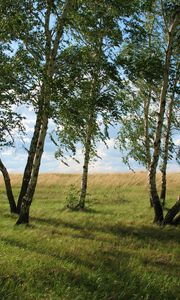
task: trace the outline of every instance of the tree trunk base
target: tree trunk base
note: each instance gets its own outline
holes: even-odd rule
[[[156,198],[153,204],[154,210],[155,212],[154,223],[158,224],[162,224],[162,223],[164,219],[163,214],[163,210],[160,202],[158,198],[158,201],[156,201]]]
[[[78,205],[74,206],[67,205],[67,209],[68,208],[75,211],[84,211],[85,209],[85,205],[76,204]]]
[[[30,179],[29,177],[23,180],[21,190],[18,198],[17,207],[17,213],[20,214],[22,203],[23,202],[23,198],[25,195],[27,191],[28,186]]]
[[[29,211],[25,213],[20,213],[19,217],[16,223],[16,225],[27,224],[29,224]]]
[[[176,217],[176,216],[180,211],[180,196],[179,196],[176,203],[174,205],[168,212],[165,217],[163,221],[163,225],[169,225],[167,224],[174,225],[175,225],[176,222],[178,225],[180,218],[180,216]]]
[[[22,198],[20,202],[18,198],[17,209],[17,214],[20,214],[22,202]]]

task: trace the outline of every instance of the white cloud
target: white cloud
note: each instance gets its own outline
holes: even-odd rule
[[[115,142],[115,138],[117,134],[118,129],[112,126],[109,131],[111,138],[106,141],[108,148],[106,146],[102,141],[97,144],[97,153],[101,158],[91,161],[89,168],[90,173],[101,172],[126,172],[129,170],[128,167],[123,164],[121,154],[119,150],[114,148]],[[53,144],[48,135],[47,134],[45,149],[42,159],[41,167],[40,172],[51,172],[74,173],[81,173],[83,164],[83,154],[82,147],[78,145],[77,150],[76,159],[80,161],[80,165],[68,156],[66,156],[67,162],[70,167],[65,166],[62,162],[57,160],[54,155],[56,148]],[[9,171],[14,172],[23,172],[26,163],[27,157],[27,152],[23,148],[22,143],[17,136],[16,144],[16,148],[6,148],[2,149],[1,153],[3,161],[7,167]],[[34,111],[32,107],[22,107],[15,108],[19,113],[23,114],[26,118],[23,122],[26,129],[27,135],[23,137],[24,142],[28,145],[30,143],[32,134],[34,130],[35,119],[35,115]],[[168,171],[173,172],[179,172],[180,169],[177,163],[174,160],[168,164]],[[132,159],[131,160],[131,165],[134,170],[143,170],[145,169]],[[49,122],[49,133],[54,129],[54,123],[51,119]],[[178,135],[174,135],[174,141],[176,145],[180,145],[180,140]],[[99,117],[100,123],[102,121]]]
[[[13,155],[14,151],[14,149],[12,148],[6,148],[4,149],[3,149],[2,153],[1,151],[2,156],[7,156],[8,157]]]
[[[34,112],[34,109],[31,105],[28,109],[29,112]]]
[[[180,139],[178,138],[174,140],[174,142],[176,146],[180,146]]]
[[[30,143],[31,139],[28,137],[23,137],[24,144],[25,143]]]
[[[35,132],[34,131],[34,119],[24,119],[23,122],[22,122],[25,128],[25,131],[27,134]]]
[[[180,172],[180,166],[176,163],[170,163],[167,168],[167,171],[170,172]]]

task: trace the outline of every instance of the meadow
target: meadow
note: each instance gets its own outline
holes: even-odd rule
[[[40,174],[38,185],[30,213],[31,217],[29,226],[14,226],[17,217],[10,215],[2,178],[0,178],[0,299],[36,300],[37,299],[56,300],[60,299],[65,300],[114,300],[118,299],[131,300],[166,300],[170,299],[175,300],[180,299],[180,227],[167,226],[163,228],[153,224],[153,211],[149,204],[148,196],[147,173],[127,173],[123,174],[90,174],[88,190],[86,211],[72,211],[66,208],[67,196],[76,192],[80,185],[80,175],[68,174]],[[168,174],[167,208],[172,205],[180,192],[180,173]],[[13,190],[17,197],[22,175],[11,175]]]

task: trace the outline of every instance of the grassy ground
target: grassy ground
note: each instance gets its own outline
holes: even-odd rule
[[[161,228],[152,224],[153,212],[149,205],[145,174],[124,174],[90,175],[87,208],[86,212],[73,212],[65,209],[66,196],[72,184],[78,187],[80,182],[80,175],[59,175],[55,174],[41,175],[31,211],[31,226],[15,226],[16,216],[10,216],[2,180],[0,179],[0,273],[0,299],[19,299],[30,300],[42,299],[95,300],[106,299],[110,300],[121,299],[141,299],[164,300],[169,299],[176,300],[180,299],[180,228],[169,227]],[[168,179],[168,191],[167,206],[171,206],[177,198],[180,179],[180,174],[169,174]],[[19,193],[20,176],[12,176],[15,195]]]

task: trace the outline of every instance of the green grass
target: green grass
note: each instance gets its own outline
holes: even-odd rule
[[[102,176],[98,175],[98,179],[92,176],[90,180],[87,202],[87,208],[85,212],[76,212],[65,209],[65,199],[71,183],[78,186],[80,177],[73,175],[59,175],[56,181],[48,181],[48,176],[39,183],[31,210],[31,217],[30,226],[14,226],[17,217],[9,215],[9,210],[4,192],[4,186],[0,184],[0,238],[0,299],[19,299],[30,300],[42,299],[95,300],[106,299],[110,300],[119,299],[141,299],[164,300],[169,299],[176,300],[180,299],[180,228],[167,226],[162,228],[152,224],[153,212],[149,207],[147,187],[138,175],[129,179],[124,178],[112,175]],[[167,199],[168,206],[174,203],[177,195],[177,183],[172,180]],[[14,191],[17,196],[19,185],[17,181],[14,187]]]

